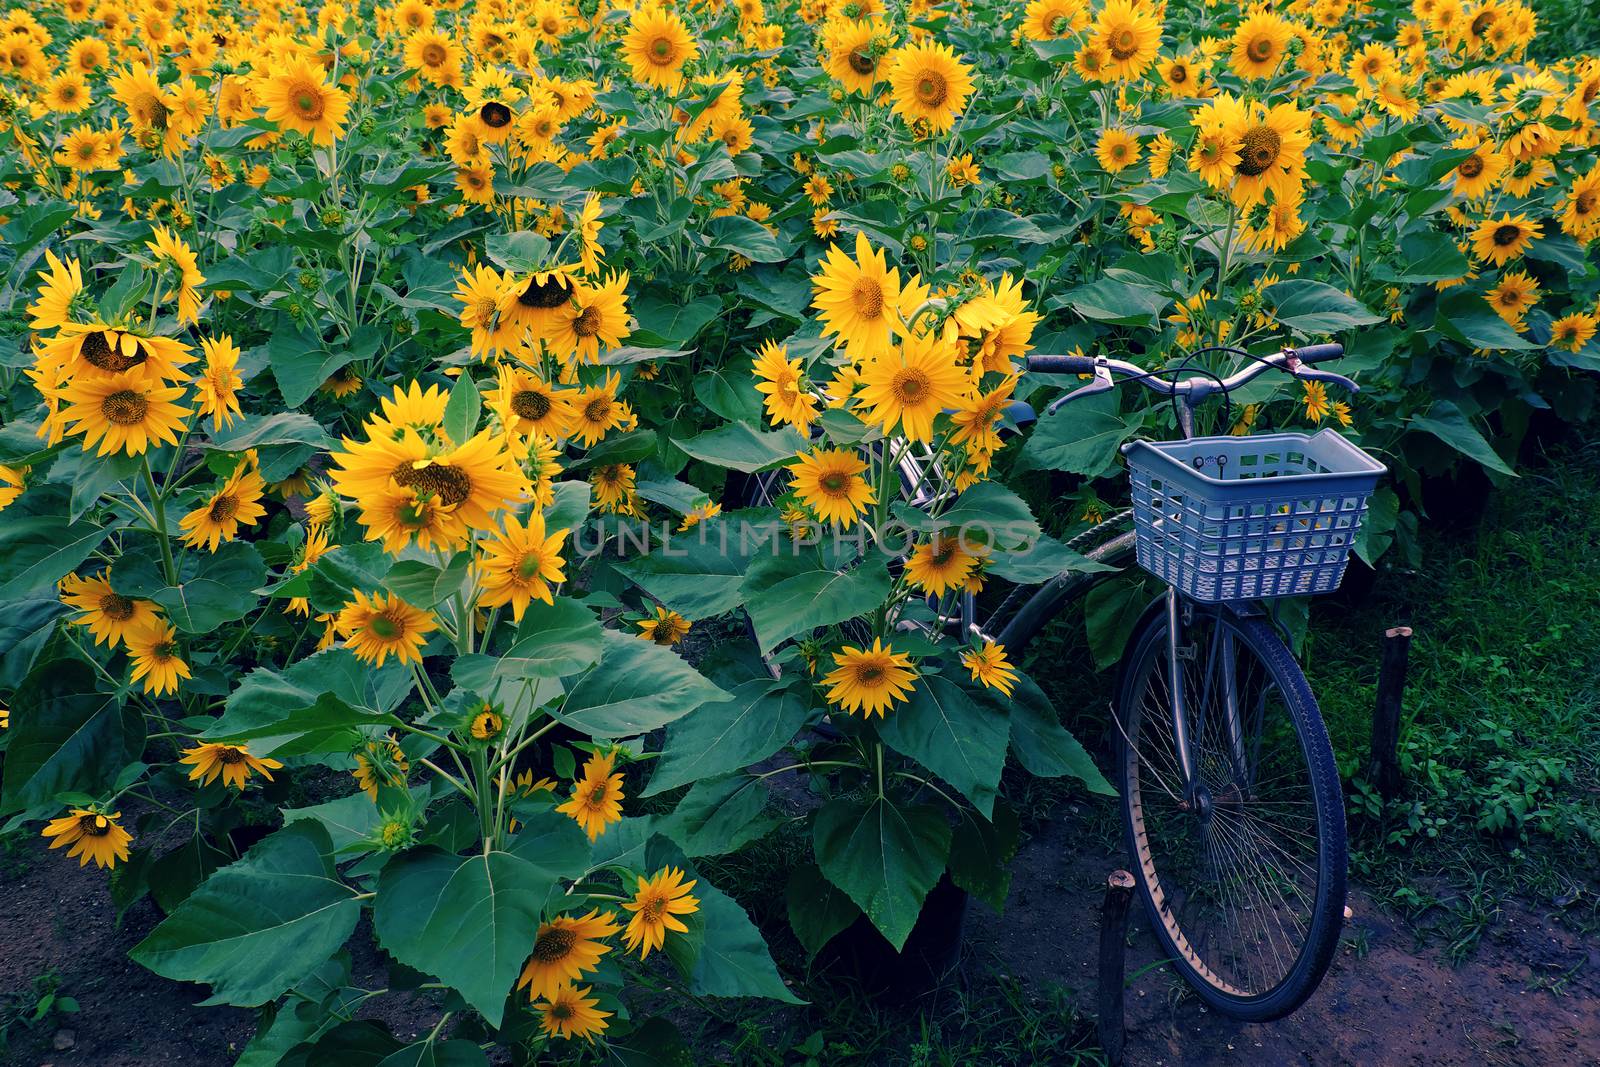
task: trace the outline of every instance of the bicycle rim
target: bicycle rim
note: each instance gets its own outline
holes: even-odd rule
[[[1230,1015],[1255,1020],[1281,1017],[1300,1005],[1319,983],[1335,949],[1342,923],[1346,858],[1342,804],[1330,747],[1310,690],[1292,657],[1266,624],[1222,610],[1199,616],[1184,630],[1179,672],[1189,723],[1190,743],[1203,789],[1191,798],[1184,790],[1171,714],[1165,612],[1152,612],[1133,648],[1122,681],[1118,711],[1126,738],[1119,766],[1128,839],[1138,879],[1159,938],[1186,979],[1209,1004]],[[1237,731],[1228,728],[1230,702],[1236,710]]]

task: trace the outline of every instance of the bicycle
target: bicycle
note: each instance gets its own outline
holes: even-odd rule
[[[1260,1022],[1284,1017],[1306,1001],[1326,973],[1342,930],[1347,859],[1342,796],[1332,750],[1311,688],[1257,599],[1325,592],[1338,585],[1369,494],[1384,467],[1328,429],[1315,459],[1300,434],[1227,439],[1194,437],[1195,408],[1273,370],[1359,392],[1356,382],[1312,365],[1341,357],[1343,346],[1329,343],[1260,356],[1223,345],[1195,351],[1171,371],[1154,372],[1108,357],[1036,355],[1027,358],[1031,372],[1093,374],[1095,380],[1055,400],[1045,412],[1132,380],[1173,401],[1182,440],[1162,446],[1139,440],[1123,445],[1134,474],[1133,504],[1069,542],[1068,547],[1106,568],[1064,572],[1037,586],[1012,586],[992,609],[968,592],[932,604],[933,629],[954,630],[959,639],[994,639],[1017,658],[1063,608],[1133,562],[1168,583],[1135,624],[1117,672],[1115,715],[1119,740],[1116,769],[1126,842],[1147,913],[1171,963],[1208,1006],[1237,1019]],[[916,508],[954,497],[955,489],[916,448],[897,449],[902,494]],[[1204,371],[1181,378],[1192,358],[1217,350],[1253,362],[1226,378]],[[749,506],[769,506],[782,492],[782,471],[753,477],[742,495]],[[1196,479],[1234,488],[1240,502],[1194,513]],[[1332,509],[1297,507],[1307,480],[1338,483]],[[1290,505],[1269,507],[1247,499],[1278,486],[1292,486]],[[1228,455],[1254,448],[1253,471],[1226,471]],[[1017,425],[1033,421],[1032,409],[1019,402],[1010,414]],[[1202,566],[1183,554],[1198,547],[1215,550]],[[1263,547],[1293,565],[1262,567]],[[1333,459],[1349,470],[1325,470]]]

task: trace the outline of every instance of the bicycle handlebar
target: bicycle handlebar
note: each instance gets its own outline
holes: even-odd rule
[[[1096,369],[1096,361],[1094,357],[1066,355],[1032,355],[1027,358],[1028,370],[1045,373],[1064,373],[1093,374]]]

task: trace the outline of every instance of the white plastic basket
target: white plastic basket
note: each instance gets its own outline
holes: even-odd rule
[[[1134,441],[1122,447],[1130,466],[1138,564],[1197,602],[1216,603],[1327,593],[1339,587],[1371,493],[1386,467],[1330,428],[1313,434],[1287,433],[1256,436],[1199,438],[1173,442]]]

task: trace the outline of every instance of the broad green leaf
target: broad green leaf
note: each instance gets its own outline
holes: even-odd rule
[[[536,935],[547,899],[561,879],[581,875],[588,852],[580,860],[539,849],[494,850],[463,857],[424,847],[396,857],[382,870],[372,919],[379,943],[401,963],[437,977],[453,988],[493,1026],[500,1026],[506,1001]]]
[[[1089,591],[1084,600],[1085,629],[1089,647],[1097,668],[1104,669],[1117,663],[1150,599],[1148,592],[1142,584],[1118,581],[1101,583]]]
[[[349,795],[321,803],[302,807],[281,809],[285,825],[305,820],[319,822],[328,833],[335,853],[342,853],[370,837],[383,821],[383,813],[375,802],[363,792],[358,791]],[[427,786],[416,786],[411,790],[419,811],[426,806]]]
[[[378,1067],[488,1067],[488,1060],[480,1047],[472,1041],[458,1038],[446,1040],[427,1040],[410,1045],[388,1056],[379,1063]]]
[[[726,699],[728,695],[668,649],[635,637],[604,629],[600,661],[578,677],[568,679],[569,693],[555,716],[569,726],[594,738],[628,737],[664,726],[707,702]]]
[[[0,778],[0,808],[8,812],[46,804],[61,792],[100,793],[110,788],[124,768],[140,758],[146,737],[143,715],[134,705],[124,706],[116,694],[99,691],[97,674],[88,663],[78,659],[57,659],[38,665],[10,697],[11,724],[6,733],[4,774]]]
[[[1434,327],[1438,333],[1475,348],[1491,351],[1522,351],[1537,347],[1534,343],[1525,338],[1501,318],[1488,303],[1482,294],[1468,289],[1456,289],[1443,294],[1437,304]]]
[[[1009,738],[1008,703],[986,690],[965,689],[940,675],[927,675],[918,681],[908,701],[892,709],[879,724],[879,735],[891,748],[915,760],[951,784],[987,816],[992,812]]]
[[[554,483],[554,502],[545,512],[546,530],[552,533],[563,529],[575,531],[584,521],[589,511],[592,491],[588,482],[581,480],[565,480]]]
[[[626,557],[616,562],[615,568],[659,601],[693,621],[729,612],[743,602],[742,584],[751,553],[757,549],[738,522],[718,516],[701,522],[689,531],[660,541],[649,554]]]
[[[455,554],[444,568],[419,560],[398,560],[384,578],[384,586],[416,608],[431,609],[458,593],[466,582],[471,560],[470,553],[460,552]]]
[[[793,1004],[805,1003],[787,989],[759,932],[741,906],[701,877],[694,891],[701,905],[686,924],[695,936],[668,934],[666,950],[689,979],[690,993],[721,997],[763,997]]]
[[[666,347],[679,347],[692,343],[705,326],[722,312],[722,300],[715,296],[702,296],[686,303],[649,291],[633,304],[633,310],[640,327],[633,339],[635,343]]]
[[[949,867],[950,876],[954,884],[984,901],[998,912],[1003,911],[1011,879],[1010,865],[1015,857],[1020,839],[1018,819],[1009,806],[1002,799],[995,804],[991,821],[980,818],[968,811],[962,811],[952,840]]]
[[[791,461],[807,445],[805,440],[793,427],[785,426],[773,431],[766,431],[744,422],[732,422],[688,439],[674,439],[673,443],[692,458],[745,473],[753,473]]]
[[[214,988],[210,1002],[252,1007],[271,1001],[305,977],[342,946],[353,931],[361,911],[354,892],[337,879],[328,833],[314,822],[301,822],[273,833],[236,862],[216,872],[129,953],[132,959],[161,976],[179,981],[209,983]]]
[[[788,258],[790,252],[781,246],[777,238],[761,224],[744,216],[732,215],[710,218],[702,228],[708,247],[724,249],[739,254],[755,263],[776,263]]]
[[[357,331],[348,347],[329,350],[318,337],[290,329],[279,329],[271,333],[266,344],[269,364],[286,406],[292,408],[300,406],[336,372],[351,363],[365,360],[376,354],[381,338],[376,330],[366,329]]]
[[[13,690],[18,688],[48,647],[56,631],[56,620],[73,610],[54,595],[9,602],[0,613],[0,689]]]
[[[472,437],[477,426],[482,404],[480,393],[470,373],[463,372],[457,379],[448,398],[443,418],[443,429],[453,442],[464,443]]]
[[[601,626],[591,609],[567,597],[555,597],[550,605],[532,601],[518,626],[513,644],[499,656],[495,674],[503,679],[554,678],[577,673],[597,662],[601,653]]]
[[[1114,797],[1115,792],[1078,741],[1061,725],[1057,713],[1047,697],[1028,676],[1020,675],[1011,701],[1011,750],[1025,770],[1039,777],[1073,776],[1084,782],[1090,792]]]
[[[281,672],[261,666],[245,675],[226,702],[223,715],[205,730],[203,738],[220,741],[249,741],[254,753],[279,757],[349,749],[375,727],[388,727],[398,724],[393,714],[412,688],[411,674],[393,661],[376,670],[362,663],[346,648],[330,648],[298,662]]]
[[[1401,268],[1394,276],[1394,280],[1416,284],[1463,278],[1470,270],[1470,263],[1449,235],[1428,230],[1402,236],[1399,243]]]
[[[1465,455],[1496,472],[1516,478],[1515,471],[1506,463],[1473,424],[1464,412],[1449,399],[1437,399],[1424,415],[1412,415],[1409,421],[1409,428],[1428,433]]]
[[[1029,544],[1015,551],[993,553],[990,558],[989,572],[1018,585],[1028,585],[1046,582],[1060,574],[1071,572],[1086,573],[1114,572],[1118,569],[1087,557],[1069,548],[1065,544],[1046,535],[1042,535]]]
[[[949,531],[958,534],[964,545],[983,544],[1005,547],[1015,547],[1032,541],[1041,536],[1042,532],[1026,503],[1013,492],[997,482],[986,481],[969,488],[945,511],[935,518],[916,513],[912,526],[929,531]],[[904,517],[907,511],[901,510],[899,514]]]
[[[1154,327],[1157,323],[1157,317],[1171,301],[1169,297],[1153,289],[1110,278],[1103,277],[1069,291],[1060,298],[1060,303],[1073,309],[1088,319],[1115,325]]]
[[[818,811],[813,824],[813,843],[818,866],[830,882],[844,890],[897,950],[903,947],[927,895],[944,871],[952,834],[943,808],[932,805],[898,805],[892,797],[881,796],[864,799],[841,797],[830,801]]]
[[[810,694],[801,687],[777,684],[764,677],[745,682],[733,690],[729,700],[704,704],[667,727],[665,741],[644,796],[654,795],[691,782],[735,771],[767,758],[790,742],[808,718],[811,708]]]
[[[111,573],[112,589],[126,596],[148,599],[159,605],[178,629],[190,633],[210,633],[222,624],[242,618],[257,606],[261,598],[254,591],[266,581],[266,567],[254,545],[244,541],[231,541],[221,544],[216,552],[190,551],[183,554],[178,564],[178,585],[166,585],[159,550],[151,538],[139,538],[140,551],[126,550]]]
[[[35,593],[52,591],[55,583],[83,563],[120,523],[69,522],[72,492],[70,486],[46,483],[30,487],[6,509],[0,524],[0,602],[21,599]]]
[[[336,443],[316,420],[301,412],[281,412],[273,415],[248,415],[236,419],[231,426],[215,429],[210,435],[208,447],[214,450],[236,453],[272,445],[298,444],[326,448]]]
[[[781,825],[784,819],[764,814],[769,791],[761,779],[746,774],[734,774],[723,778],[707,779],[697,783],[680,801],[670,816],[657,821],[657,829],[677,843],[687,855],[693,857],[722,855],[739,849]]]
[[[769,651],[790,637],[874,611],[886,599],[893,585],[883,560],[876,555],[842,572],[827,566],[819,552],[812,549],[798,549],[794,555],[782,552],[752,560],[742,585],[746,608],[763,652]]]
[[[849,896],[826,879],[815,864],[807,862],[793,868],[786,890],[787,913],[792,930],[810,958],[814,958],[825,944],[848,927],[863,913]]]
[[[1128,422],[1117,411],[1113,393],[1076,402],[1040,419],[1024,447],[1024,458],[1040,468],[1062,470],[1092,478],[1105,474],[1117,463],[1117,448],[1135,432],[1136,424]]]
[[[1263,295],[1274,317],[1282,324],[1298,334],[1307,336],[1327,334],[1384,321],[1384,317],[1375,313],[1361,302],[1328,284],[1310,279],[1291,279],[1268,286]]]

